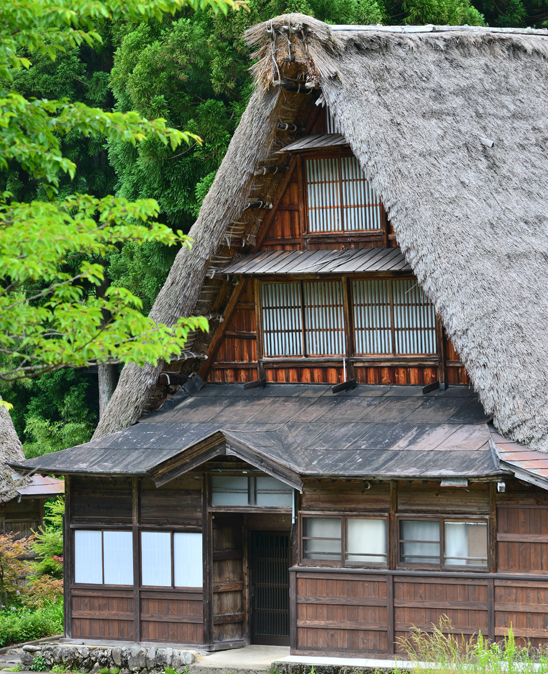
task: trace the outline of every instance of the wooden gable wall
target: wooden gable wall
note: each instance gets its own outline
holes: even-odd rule
[[[273,358],[263,361],[261,352],[261,327],[257,319],[260,311],[257,280],[243,278],[236,287],[224,313],[224,319],[210,345],[208,357],[200,369],[200,376],[210,382],[224,383],[253,381],[264,377],[268,382],[337,384],[345,380],[345,370],[341,357],[321,358]],[[306,192],[303,175],[303,155],[288,156],[287,171],[273,200],[273,208],[264,220],[253,251],[373,248],[397,247],[396,236],[382,208],[382,227],[381,231],[320,235],[307,235],[306,230]],[[470,381],[457,353],[438,320],[438,356],[431,358],[369,358],[347,363],[358,384],[412,385],[426,385],[439,380],[451,385],[469,385]],[[320,109],[314,112],[305,133],[326,133],[326,110]],[[323,155],[352,155],[347,147],[322,152]]]

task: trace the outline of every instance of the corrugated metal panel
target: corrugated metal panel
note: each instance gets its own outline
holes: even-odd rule
[[[394,312],[395,344],[396,353],[404,355],[413,355],[432,354],[436,352],[435,310],[429,299],[420,287],[417,281],[410,279],[392,280],[392,289]]]
[[[392,339],[390,313],[390,281],[364,280],[353,282],[353,306],[356,353],[364,355],[392,354]]]
[[[217,274],[239,274],[250,275],[273,274],[277,275],[292,274],[305,274],[309,273],[320,274],[345,273],[393,271],[406,272],[411,270],[399,248],[359,248],[348,250],[286,251],[270,251],[257,253],[243,257],[232,263]]]

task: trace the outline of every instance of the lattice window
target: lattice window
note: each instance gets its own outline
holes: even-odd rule
[[[261,286],[262,313],[265,357],[300,356],[345,355],[345,333],[342,284],[338,282],[318,281],[289,283],[265,284]]]
[[[381,213],[379,201],[369,182],[365,177],[357,159],[353,157],[326,157],[305,159],[308,212],[308,227],[310,233],[371,231],[381,230]]]
[[[353,280],[353,307],[355,350],[357,355],[427,355],[436,353],[436,324],[434,307],[415,279],[394,279],[390,280]]]

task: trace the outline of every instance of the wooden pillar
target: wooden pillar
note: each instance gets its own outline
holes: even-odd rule
[[[394,594],[394,578],[393,574],[388,574],[386,582],[387,608],[387,650],[388,654],[395,654],[395,627]]]
[[[489,527],[488,538],[489,542],[488,561],[488,571],[492,573],[497,573],[497,519],[496,496],[496,482],[491,482],[489,486],[490,488],[490,508]]]
[[[208,476],[205,472],[202,477],[202,529],[203,551],[203,643],[206,645],[212,645],[213,641],[212,624],[212,561],[213,557],[212,546],[212,523],[210,514],[208,513],[209,493],[209,483]]]
[[[139,478],[133,476],[132,481],[132,522],[133,544],[133,579],[134,621],[134,641],[139,642],[141,638],[140,611],[140,587],[141,583],[140,572],[140,543],[139,520],[139,491],[140,485]]]
[[[355,370],[353,361],[351,360],[354,355],[353,328],[350,298],[349,281],[348,277],[342,277],[344,312],[345,336],[345,343],[346,355],[345,355],[347,374],[346,380],[355,379]]]
[[[257,365],[258,379],[263,380],[266,376],[263,361],[262,363],[264,357],[262,315],[261,308],[260,283],[258,279],[254,279],[255,320],[257,339]]]
[[[489,578],[487,581],[487,592],[488,596],[487,600],[488,606],[488,637],[491,642],[495,642],[495,599],[494,582],[494,578]]]
[[[63,557],[64,575],[63,579],[64,593],[64,635],[68,638],[72,638],[72,605],[71,588],[73,581],[73,557],[71,523],[71,500],[70,479],[68,475],[65,475],[65,512],[63,520]]]
[[[397,482],[394,480],[390,480],[390,511],[388,525],[388,539],[389,543],[388,558],[388,568],[392,570],[396,568],[397,562],[397,555],[399,535],[397,527],[397,522],[396,518],[397,510]]]
[[[294,571],[289,571],[289,612],[290,634],[290,653],[297,649],[297,590],[296,586],[297,582],[297,573]]]

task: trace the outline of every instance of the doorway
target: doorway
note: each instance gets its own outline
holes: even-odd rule
[[[291,554],[290,537],[288,532],[261,531],[250,531],[249,555],[251,575],[251,643],[262,645],[289,645],[289,568],[291,564]]]

